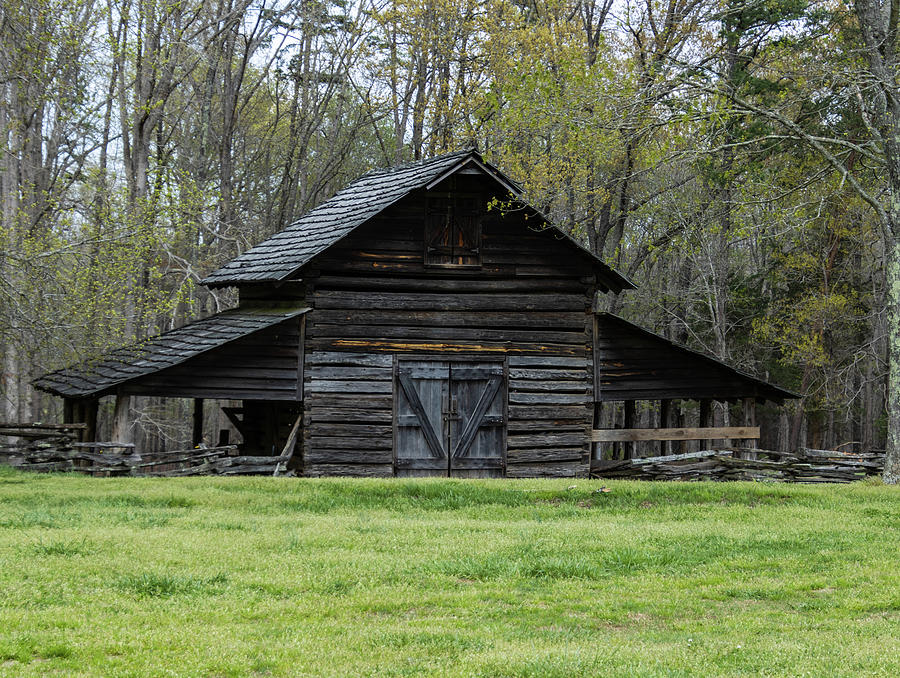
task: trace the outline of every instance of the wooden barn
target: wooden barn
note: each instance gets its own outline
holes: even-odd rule
[[[620,432],[607,436],[593,429],[599,402],[625,401],[625,428],[637,400],[701,400],[701,428],[712,400],[780,401],[794,395],[644,330],[613,315],[595,312],[598,294],[619,293],[635,286],[519,199],[519,186],[473,151],[468,150],[366,174],[280,232],[226,264],[203,281],[208,287],[237,287],[240,306],[113,353],[92,364],[46,374],[35,386],[66,398],[66,416],[96,427],[97,400],[104,396],[147,395],[196,399],[196,414],[207,399],[240,400],[243,407],[228,408],[227,415],[241,433],[243,454],[277,455],[290,440],[293,468],[302,475],[420,476],[587,476],[595,440],[633,440]]]

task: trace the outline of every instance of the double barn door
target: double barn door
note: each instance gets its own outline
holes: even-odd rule
[[[503,476],[505,459],[506,397],[504,365],[499,362],[465,362],[398,360],[395,370],[395,459],[397,476],[424,476],[433,475],[467,477]]]

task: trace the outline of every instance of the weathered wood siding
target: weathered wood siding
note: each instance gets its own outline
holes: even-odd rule
[[[521,214],[505,217],[490,212],[484,221],[480,268],[427,267],[424,263],[424,235],[425,191],[399,202],[324,253],[298,274],[306,286],[306,302],[314,309],[308,313],[306,335],[304,463],[308,474],[388,475],[392,473],[392,362],[394,354],[446,354],[480,359],[509,357],[508,475],[518,477],[549,475],[562,476],[587,475],[589,459],[588,433],[592,414],[592,299],[595,282],[589,265],[567,244],[549,233],[531,230]]]
[[[723,400],[750,397],[778,397],[777,389],[740,374],[724,365],[673,345],[661,338],[652,336],[617,319],[600,316],[597,323],[596,348],[596,367],[597,399],[602,401],[669,399],[685,398],[698,399],[706,398]]]
[[[169,397],[294,401],[298,400],[298,352],[300,339],[299,328],[302,319],[293,318],[279,324],[234,341],[172,367],[131,382],[123,390],[128,394],[153,395],[164,393]]]
[[[389,354],[371,354],[352,352],[306,350],[304,373],[304,418],[302,456],[304,474],[313,476],[328,475],[343,475],[384,477],[393,475],[392,426],[393,357]]]
[[[590,430],[592,425],[591,362],[584,358],[546,355],[538,356],[510,355],[509,360],[509,416],[507,446],[507,477],[560,476],[566,477],[587,475],[590,456]]]

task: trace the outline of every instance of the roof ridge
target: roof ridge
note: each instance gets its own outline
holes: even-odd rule
[[[462,149],[426,158],[422,158],[418,160],[412,160],[393,165],[373,168],[353,181],[342,189],[342,191],[364,178],[372,176],[391,174],[400,171],[412,169],[422,168],[432,163],[449,159],[455,157],[462,157],[471,153],[477,154],[477,150],[473,146],[466,149]]]
[[[484,160],[475,146],[468,147],[429,158],[370,171],[346,185],[331,197],[206,276],[200,283],[212,287],[218,287],[270,282],[285,280],[314,258],[367,221],[416,190],[428,187],[471,161],[507,191],[517,195],[518,185],[493,164]],[[570,242],[599,266],[611,289],[618,291],[635,286],[607,265],[597,255],[553,225],[551,221],[529,206],[550,226],[567,237]]]

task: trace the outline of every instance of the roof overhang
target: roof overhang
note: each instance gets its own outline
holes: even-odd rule
[[[249,307],[230,310],[190,323],[137,344],[115,350],[93,361],[48,373],[32,382],[37,389],[67,398],[94,398],[113,393],[126,384],[180,364],[237,340],[301,315],[311,309],[307,307]]]
[[[731,366],[717,359],[672,341],[610,313],[596,312],[598,336],[612,345],[596,347],[598,390],[600,400],[687,399],[708,399],[726,401],[748,398],[773,401],[778,403],[801,396]],[[648,397],[639,397],[642,392]]]

